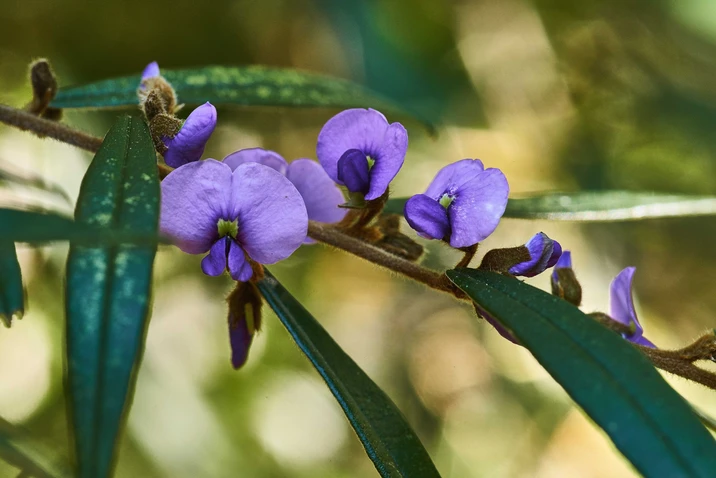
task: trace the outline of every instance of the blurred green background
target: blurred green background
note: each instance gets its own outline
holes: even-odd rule
[[[716,194],[716,6],[709,0],[475,1],[399,0],[338,2],[329,0],[216,1],[212,2],[115,0],[105,2],[2,0],[0,6],[0,102],[20,106],[31,98],[25,69],[32,58],[49,57],[63,86],[136,73],[154,59],[165,68],[223,64],[263,64],[307,69],[353,79],[435,118],[442,125],[436,139],[408,122],[411,143],[405,166],[392,187],[395,197],[422,192],[440,166],[470,156],[505,171],[514,195],[544,190],[619,189]],[[401,408],[430,452],[444,477],[616,477],[636,475],[601,432],[593,426],[525,350],[506,342],[462,305],[338,251],[311,245],[272,270]],[[153,314],[133,406],[120,451],[117,477],[368,477],[377,475],[336,403],[273,315],[268,312],[245,369],[235,373],[230,366],[224,298],[232,286],[227,278],[207,278],[200,273],[199,258],[166,247],[157,256]],[[635,294],[647,336],[662,347],[678,347],[715,325],[716,219],[704,218],[589,225],[505,220],[480,249],[517,245],[542,230],[573,252],[574,266],[585,290],[584,310],[608,310],[608,282],[625,266],[636,265]],[[63,276],[66,247],[56,246],[20,252],[30,302],[25,320],[0,333],[0,416],[26,428],[59,455],[68,455],[62,382]],[[263,146],[290,158],[315,157],[316,135],[333,111],[219,108],[219,125],[205,156],[218,158],[241,148]],[[15,171],[31,171],[59,184],[74,198],[91,154],[0,126],[0,167]],[[14,188],[0,188],[0,204],[34,204],[69,212],[73,207],[54,197]],[[67,112],[66,122],[102,135],[118,112]],[[673,386],[705,410],[716,415],[715,394],[676,378]],[[447,268],[459,257],[430,243],[425,264]],[[0,476],[15,476],[18,470],[0,462]],[[546,289],[548,276],[530,281]]]

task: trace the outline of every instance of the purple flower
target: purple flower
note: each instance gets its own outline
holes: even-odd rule
[[[525,245],[529,252],[530,256],[530,260],[525,262],[519,263],[511,267],[508,272],[516,276],[532,277],[541,273],[545,270],[555,265],[562,254],[562,249],[559,243],[549,238],[546,234],[539,232],[530,239]]]
[[[172,167],[177,168],[188,163],[199,160],[204,152],[205,147],[217,124],[217,113],[215,107],[208,102],[196,108],[196,109],[188,116],[180,130],[174,138],[164,137],[162,140],[169,150],[164,155],[166,164]]]
[[[160,76],[160,71],[157,61],[148,64],[143,71],[141,78],[142,82],[147,79]]]
[[[611,317],[616,321],[631,328],[634,331],[629,335],[623,334],[624,338],[636,344],[653,348],[657,348],[654,344],[643,336],[643,329],[638,320],[633,302],[632,293],[632,282],[636,267],[627,267],[618,274],[612,282],[610,286],[610,293]]]
[[[364,194],[365,200],[375,200],[385,193],[392,179],[396,176],[402,165],[407,151],[408,141],[407,131],[399,122],[389,124],[384,115],[374,109],[348,109],[336,115],[325,124],[318,136],[317,151],[318,160],[332,180],[341,185],[345,185],[350,192]]]
[[[171,172],[161,183],[162,194],[160,228],[162,232],[175,239],[177,246],[185,252],[193,254],[209,253],[202,261],[202,270],[208,275],[217,276],[228,268],[232,278],[238,281],[248,281],[253,274],[250,264],[244,255],[261,264],[271,264],[288,257],[301,245],[307,234],[307,215],[304,203],[295,187],[284,177],[272,169],[259,164],[243,164],[233,170],[230,166],[212,159],[187,164]]]
[[[246,363],[250,347],[257,329],[253,324],[249,324],[246,319],[240,320],[236,320],[230,312],[229,317],[229,335],[231,350],[231,361],[234,369],[239,369]]]
[[[309,159],[297,159],[288,164],[285,159],[275,152],[259,148],[252,148],[238,151],[225,157],[223,162],[234,169],[242,164],[254,162],[270,167],[288,178],[301,195],[305,203],[309,219],[326,223],[334,223],[340,221],[344,216],[347,210],[337,207],[344,202],[343,194],[318,163]],[[308,238],[306,242],[314,242]]]
[[[419,194],[410,198],[405,205],[404,214],[410,226],[423,237],[430,239],[445,239],[453,247],[458,248],[471,246],[485,239],[495,230],[506,208],[509,188],[506,178],[499,169],[491,168],[485,170],[481,160],[465,159],[444,167],[440,170],[424,194]]]

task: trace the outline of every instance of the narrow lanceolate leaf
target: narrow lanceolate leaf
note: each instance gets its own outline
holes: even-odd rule
[[[241,67],[210,66],[194,69],[161,70],[163,76],[171,83],[177,94],[180,103],[195,105],[209,101],[215,105],[230,104],[249,106],[311,107],[341,108],[370,107],[386,113],[405,114],[416,118],[432,130],[434,126],[431,121],[407,111],[390,100],[362,86],[343,79],[292,69],[284,69],[254,65]],[[61,88],[50,106],[58,108],[106,108],[132,106],[138,103],[137,90],[142,76],[138,74],[74,87]]]
[[[66,458],[60,459],[56,454],[35,442],[22,430],[0,418],[0,458],[24,472],[26,476],[31,476],[35,478],[72,478]]]
[[[144,341],[144,332],[148,313],[152,267],[156,246],[121,245],[117,246],[93,247],[71,244],[67,267],[66,299],[67,315],[67,367],[71,423],[74,434],[76,458],[79,478],[103,478],[111,475],[119,437],[131,399],[137,369]],[[84,224],[146,234],[157,234],[159,209],[159,186],[154,148],[148,128],[144,122],[136,118],[124,117],[119,119],[108,133],[84,177],[76,210],[76,221]]]
[[[24,311],[24,292],[21,271],[16,252],[14,243],[3,238],[0,242],[0,319],[8,328],[11,324],[12,320],[22,318]]]
[[[390,399],[358,366],[340,347],[310,314],[267,270],[266,276],[258,285],[260,291],[299,347],[311,362],[324,380],[346,415],[379,473],[384,477],[440,477],[425,449],[401,413]]]
[[[113,225],[100,226],[78,221],[55,213],[0,208],[0,238],[13,242],[19,242],[33,244],[42,244],[61,241],[71,241],[75,244],[90,245],[116,245],[124,243],[147,244],[162,242],[157,231],[130,230]]]
[[[662,218],[716,215],[716,196],[706,196],[675,195],[645,192],[616,191],[584,191],[573,193],[555,193],[541,194],[523,198],[510,198],[504,216],[505,218],[542,219],[565,221],[594,222],[610,222]],[[407,198],[395,198],[389,200],[385,208],[386,213],[402,214]]]
[[[449,278],[484,310],[510,331],[535,357],[574,400],[609,436],[617,447],[644,476],[712,477],[716,468],[716,443],[684,400],[672,389],[644,356],[618,335],[608,330],[565,301],[515,279],[490,272],[466,269],[447,271]]]

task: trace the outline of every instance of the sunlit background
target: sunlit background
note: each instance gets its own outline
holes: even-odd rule
[[[153,59],[163,67],[260,64],[301,68],[353,79],[422,112],[443,125],[435,138],[404,117],[411,139],[406,164],[391,188],[395,197],[422,192],[440,167],[463,158],[477,158],[507,174],[513,196],[542,190],[619,189],[715,194],[716,183],[716,4],[708,0],[535,0],[440,1],[436,0],[371,0],[350,2],[295,0],[184,2],[130,0],[106,2],[1,0],[0,13],[0,102],[21,107],[31,97],[25,69],[32,58],[49,57],[64,86],[138,72]],[[506,341],[462,304],[338,251],[310,245],[272,269],[354,359],[391,396],[418,433],[444,477],[630,477],[635,471],[526,351]],[[378,476],[336,402],[272,313],[268,311],[245,368],[236,372],[230,367],[225,298],[232,285],[229,279],[202,276],[199,259],[167,246],[156,260],[153,308],[144,357],[119,456],[117,477],[367,477]],[[661,347],[678,347],[716,325],[715,263],[716,220],[708,218],[591,225],[505,220],[479,250],[521,244],[540,230],[572,250],[575,269],[585,291],[584,311],[608,310],[608,283],[624,266],[636,265],[635,298],[646,335]],[[58,455],[68,455],[63,377],[63,274],[67,248],[60,245],[19,251],[30,308],[23,320],[0,332],[0,417],[24,427]],[[315,140],[322,124],[336,111],[219,108],[219,124],[205,155],[219,159],[240,148],[261,146],[290,158],[315,157]],[[91,154],[0,126],[0,169],[36,174],[61,186],[74,199]],[[49,209],[70,212],[73,206],[54,195],[7,187],[0,189],[0,204],[40,204]],[[66,122],[101,136],[118,113],[74,111],[65,113]],[[707,412],[716,415],[716,394],[678,379],[668,379],[679,391]],[[435,244],[428,245],[425,263],[433,268],[450,268],[460,256]],[[0,476],[15,476],[19,470],[0,462]],[[547,289],[547,274],[530,282]]]

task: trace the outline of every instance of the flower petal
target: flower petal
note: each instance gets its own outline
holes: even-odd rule
[[[285,159],[276,152],[259,148],[250,148],[240,150],[230,154],[223,159],[223,162],[229,165],[233,171],[241,164],[249,162],[255,162],[270,167],[282,174],[286,175],[288,165]]]
[[[442,239],[450,233],[450,226],[446,209],[433,199],[423,194],[419,194],[412,197],[406,202],[404,210],[404,215],[409,225],[423,237],[430,239]]]
[[[173,238],[180,249],[187,253],[198,254],[208,251],[218,238],[217,221],[222,218],[229,219],[226,214],[231,196],[231,169],[226,165],[214,160],[208,160],[187,164],[171,172],[161,183],[161,203],[160,226],[161,232]]]
[[[571,251],[566,250],[561,253],[561,255],[554,266],[555,269],[560,268],[572,268]]]
[[[484,171],[484,164],[478,159],[464,159],[443,167],[438,173],[426,190],[425,194],[438,201],[442,195],[446,193],[453,194],[464,184],[473,180]]]
[[[249,331],[247,323],[245,319],[243,320],[234,321],[232,316],[229,314],[229,335],[232,354],[231,358],[233,369],[239,369],[246,363],[250,347],[252,343],[254,334]]]
[[[632,291],[632,282],[636,267],[627,267],[618,274],[612,282],[610,286],[610,301],[611,317],[618,322],[629,327],[634,323],[636,327],[636,335],[640,335],[643,331],[639,323],[636,318],[636,313],[633,302]]]
[[[141,82],[149,78],[160,76],[160,70],[157,62],[155,61],[148,64],[143,71],[141,78]]]
[[[533,277],[543,272],[548,267],[548,263],[552,258],[554,250],[555,241],[549,238],[546,234],[539,232],[532,237],[525,245],[529,252],[530,256],[530,260],[512,266],[509,270],[510,273],[517,276]]]
[[[476,305],[475,306],[476,311],[504,338],[518,345],[520,345],[516,338],[504,327],[495,319],[488,313],[483,309]]]
[[[365,151],[376,161],[370,171],[370,188],[365,197],[366,200],[373,200],[378,198],[385,193],[390,183],[398,173],[402,166],[407,152],[408,144],[408,135],[406,129],[398,122],[390,124],[386,131],[381,144],[375,150]]]
[[[219,276],[226,270],[227,262],[227,237],[218,239],[211,248],[208,255],[203,258],[201,264],[202,271],[207,275],[212,276]]]
[[[215,107],[208,102],[196,108],[187,118],[181,129],[174,138],[164,138],[163,141],[169,150],[164,154],[166,164],[175,168],[190,162],[197,161],[201,158],[208,140],[216,127],[217,119],[217,113]]]
[[[252,278],[253,272],[250,263],[246,260],[243,249],[234,240],[230,240],[228,255],[228,266],[231,277],[236,281],[245,282]]]
[[[553,239],[553,250],[546,267],[549,268],[555,266],[558,262],[562,255],[562,249],[561,244],[557,241]]]
[[[460,185],[448,210],[451,225],[450,246],[457,248],[471,246],[485,239],[495,230],[506,208],[509,186],[504,174],[498,169],[489,168],[479,174],[475,174],[472,179]]]
[[[231,217],[238,217],[239,225],[237,240],[252,259],[263,264],[271,264],[288,257],[299,247],[306,237],[308,221],[306,208],[300,194],[288,179],[273,169],[257,163],[246,163],[237,167],[232,176]]]
[[[338,162],[338,178],[346,187],[349,191],[366,194],[370,186],[370,178],[369,165],[366,156],[361,150],[355,149],[350,149],[343,154]]]
[[[342,220],[346,213],[346,209],[337,207],[345,202],[343,194],[318,163],[309,159],[296,159],[289,164],[286,176],[296,188],[303,198],[307,211],[308,219],[326,223],[334,223]]]
[[[633,343],[651,348],[658,348],[652,342],[641,335],[636,336],[636,333],[635,336],[630,337],[626,338]]]
[[[340,184],[343,184],[338,178],[338,172],[337,168],[338,162],[345,152],[351,149],[357,149],[362,151],[366,154],[374,153],[381,145],[389,125],[385,117],[377,110],[356,108],[342,111],[328,120],[319,133],[316,152],[318,160],[331,179]]]

